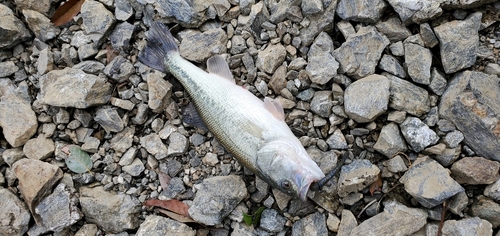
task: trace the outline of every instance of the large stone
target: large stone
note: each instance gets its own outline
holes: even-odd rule
[[[213,28],[215,29],[210,29],[204,32],[193,30],[188,30],[178,33],[181,38],[181,42],[179,47],[179,51],[182,57],[186,58],[188,60],[196,62],[203,62],[213,55],[217,55],[221,54],[226,53],[227,49],[226,47],[228,39],[225,31],[220,28]]]
[[[420,45],[412,43],[408,43],[404,42],[405,58],[405,62],[408,68],[408,74],[413,81],[420,84],[429,85],[430,83],[431,74],[432,54],[430,50]]]
[[[209,19],[213,19],[217,16],[221,17],[228,11],[231,6],[227,0],[182,0],[176,1],[164,0],[154,1],[154,10],[158,12],[159,16],[164,19],[169,23],[177,23],[186,28],[197,28]],[[207,12],[212,11],[211,14]]]
[[[388,106],[390,91],[389,93],[390,81],[385,76],[377,75],[370,75],[351,84],[346,89],[344,95],[344,99],[345,113],[356,122],[361,123],[371,122],[386,111]],[[360,96],[361,93],[364,96]]]
[[[255,65],[258,68],[262,71],[271,74],[273,74],[276,69],[282,64],[285,59],[286,55],[286,50],[284,46],[279,43],[278,44],[270,45],[262,51],[259,51],[257,57]]]
[[[173,236],[192,236],[196,235],[196,231],[191,228],[185,224],[179,222],[165,217],[154,215],[148,215],[137,231],[136,236],[162,236],[166,235]]]
[[[485,220],[478,217],[470,217],[472,218],[467,218],[459,220],[448,220],[444,222],[442,229],[442,236],[476,236],[489,235],[493,235],[492,224]]]
[[[24,235],[28,229],[29,223],[31,216],[24,202],[20,200],[17,196],[8,189],[0,188],[0,199],[2,199],[0,202],[0,219],[2,219],[0,222],[0,235],[12,235],[19,236]]]
[[[15,16],[13,11],[8,7],[0,3],[0,18],[2,19],[0,22],[0,32],[2,32],[0,35],[0,49],[10,48],[18,44],[31,38],[31,34],[21,21]]]
[[[52,231],[56,232],[60,232],[66,227],[70,226],[79,221],[83,216],[78,207],[78,199],[74,192],[74,188],[71,192],[71,189],[62,183],[57,186],[52,194],[43,199],[40,203],[35,209],[36,213],[40,216],[40,221],[43,226]]]
[[[51,71],[40,78],[40,91],[37,98],[42,104],[61,107],[72,107],[84,109],[91,106],[105,104],[111,99],[112,85],[108,83],[106,78],[84,73],[82,70],[69,68],[68,67],[62,70],[55,70]]]
[[[325,84],[330,81],[337,72],[339,64],[331,54],[333,51],[333,42],[330,36],[322,31],[318,36],[313,43],[308,53],[308,63],[305,70],[309,73],[311,81],[321,85]]]
[[[362,0],[340,0],[337,7],[336,11],[340,18],[344,20],[349,20],[361,22],[372,23],[377,22],[381,18],[384,11],[388,5],[385,1],[381,0],[366,1]]]
[[[356,159],[350,164],[342,167],[341,172],[338,183],[339,196],[344,197],[350,193],[359,191],[372,183],[377,180],[380,170],[377,166],[372,164],[369,160],[363,159]]]
[[[492,200],[482,196],[479,196],[477,200],[477,201],[474,202],[470,208],[470,213],[472,216],[476,216],[480,218],[488,221],[492,224],[493,228],[497,228],[500,224],[500,204],[499,204]]]
[[[407,37],[411,36],[411,33],[409,29],[403,25],[399,17],[395,16],[390,16],[388,19],[379,21],[375,24],[376,29],[379,31],[387,37],[392,42],[396,42],[405,40]]]
[[[310,235],[321,236],[327,236],[328,234],[328,230],[326,226],[326,218],[324,214],[322,213],[317,212],[313,214],[311,214],[295,222],[292,227],[292,236]]]
[[[59,28],[54,26],[46,16],[36,11],[27,9],[23,9],[22,12],[26,20],[29,27],[34,33],[37,38],[44,42],[48,40],[52,39],[58,36],[60,32]]]
[[[55,147],[53,140],[49,138],[47,138],[43,135],[40,135],[36,138],[28,140],[24,146],[23,151],[26,156],[31,159],[42,160],[50,156],[54,153]]]
[[[82,25],[82,29],[84,30],[85,34],[90,36],[96,46],[100,45],[104,42],[111,31],[115,23],[115,19],[113,13],[106,9],[104,5],[98,1],[92,0],[86,0],[81,7],[80,15],[83,20]]]
[[[265,4],[261,1],[251,6],[251,10],[250,14],[246,15],[240,14],[238,17],[238,28],[248,31],[253,34],[254,38],[260,38],[260,34],[262,30],[262,23],[268,21],[270,17],[268,10]]]
[[[475,151],[479,155],[493,160],[500,161],[500,131],[500,103],[500,87],[497,85],[499,80],[497,76],[484,74],[480,72],[464,71],[456,75],[450,82],[448,87],[442,97],[439,106],[439,112],[440,116],[450,121],[463,133],[465,143]]]
[[[334,0],[330,1],[326,1],[330,3],[326,5],[323,12],[318,14],[308,16],[310,22],[308,26],[301,28],[299,36],[302,46],[308,46],[311,44],[318,34],[330,28],[334,28],[332,26],[334,22],[335,11],[338,1],[339,0]]]
[[[398,153],[407,151],[407,146],[404,139],[400,132],[397,123],[389,123],[382,128],[378,139],[373,148],[377,151],[385,155],[386,157],[391,158]]]
[[[151,110],[156,113],[160,113],[163,112],[170,102],[172,91],[172,84],[163,78],[163,72],[161,75],[158,73],[151,73],[147,78],[148,88],[148,105]]]
[[[390,81],[390,96],[389,107],[396,110],[405,111],[411,114],[416,116],[420,116],[429,112],[430,108],[430,104],[429,95],[427,90],[417,86],[412,83],[394,76],[387,73],[383,73]]]
[[[441,25],[434,28],[434,31],[440,43],[440,54],[445,73],[450,74],[471,66],[476,62],[476,55],[478,51],[479,43],[479,38],[478,31],[481,24],[482,13],[478,12],[472,14],[462,21],[452,21]]]
[[[440,5],[443,0],[427,0],[417,1],[395,0],[388,0],[389,3],[399,15],[404,24],[408,25],[412,23],[416,23],[418,24],[426,21],[431,20],[441,15],[443,11]]]
[[[500,179],[499,171],[500,169],[500,163],[496,161],[489,160],[482,157],[465,157],[452,164],[451,170],[453,178],[458,182],[462,184],[474,185],[487,184],[491,184]]]

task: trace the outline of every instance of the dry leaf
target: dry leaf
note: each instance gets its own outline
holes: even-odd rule
[[[57,9],[52,18],[51,21],[55,26],[60,26],[71,21],[75,15],[76,16],[79,13],[83,4],[85,0],[69,0],[66,2]]]
[[[188,211],[189,207],[184,203],[180,201],[176,200],[167,200],[149,199],[143,204],[146,206],[154,206],[158,207],[174,212],[183,216],[190,217]]]
[[[161,209],[158,209],[158,211],[177,221],[183,223],[196,223],[191,217],[187,217],[173,212]]]
[[[375,191],[381,191],[383,183],[382,178],[380,173],[379,172],[377,180],[370,185],[370,190],[369,190],[371,195],[373,196]]]

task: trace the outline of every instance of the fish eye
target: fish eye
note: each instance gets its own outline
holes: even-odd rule
[[[291,189],[291,185],[290,181],[286,180],[285,180],[281,182],[281,187],[286,190],[290,190]]]

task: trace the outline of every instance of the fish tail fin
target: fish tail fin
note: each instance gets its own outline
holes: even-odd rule
[[[167,72],[164,63],[164,59],[171,56],[178,55],[178,47],[172,35],[167,27],[161,23],[157,22],[152,22],[150,29],[147,33],[147,44],[140,53],[138,58],[140,62],[150,67],[163,72]]]

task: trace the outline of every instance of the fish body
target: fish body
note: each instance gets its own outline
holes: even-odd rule
[[[148,34],[148,43],[139,56],[139,60],[146,65],[162,71],[167,71],[176,77],[190,96],[200,116],[208,128],[222,145],[243,165],[259,177],[277,189],[305,200],[310,185],[325,176],[317,165],[308,155],[303,146],[284,121],[283,109],[279,101],[267,98],[263,101],[241,86],[236,85],[226,62],[221,56],[213,56],[207,62],[208,73],[194,65],[180,56],[177,46],[167,27],[159,23],[153,23]]]

